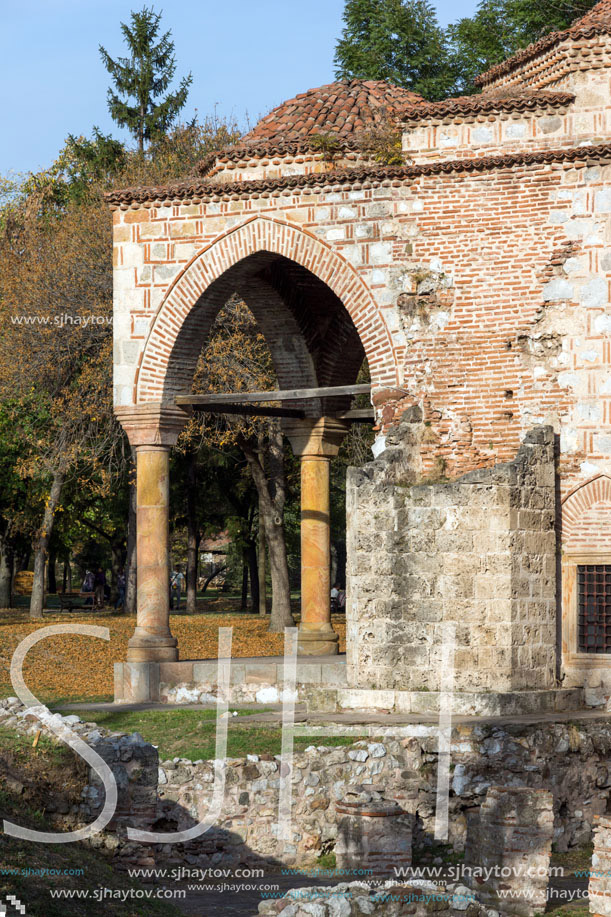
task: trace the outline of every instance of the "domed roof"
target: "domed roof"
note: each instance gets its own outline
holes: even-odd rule
[[[411,91],[381,80],[353,80],[331,83],[302,93],[278,106],[258,122],[256,126],[242,139],[242,143],[257,144],[298,141],[316,134],[332,133],[341,138],[349,139],[359,132],[371,128],[398,117],[403,109],[424,101],[422,97]]]

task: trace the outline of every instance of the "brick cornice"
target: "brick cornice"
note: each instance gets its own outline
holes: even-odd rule
[[[566,30],[553,32],[543,37],[538,41],[519,51],[510,58],[495,65],[480,75],[475,80],[475,84],[482,87],[495,82],[499,78],[517,69],[523,64],[536,57],[547,52],[564,41],[571,40],[590,39],[603,35],[609,35],[611,31],[611,22],[602,22],[583,27],[575,26]]]
[[[333,190],[399,185],[404,180],[416,179],[422,176],[458,173],[473,173],[522,166],[595,161],[611,158],[611,143],[596,145],[518,153],[398,166],[377,166],[335,170],[329,172],[227,183],[219,183],[207,180],[193,180],[163,187],[125,189],[106,193],[105,198],[112,208],[139,209],[143,205],[179,205],[186,202],[200,202],[204,200],[236,200],[242,198],[265,196],[278,196],[282,193],[303,188],[322,188]]]

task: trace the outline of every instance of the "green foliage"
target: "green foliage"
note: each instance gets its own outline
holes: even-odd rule
[[[338,153],[341,151],[341,144],[337,135],[331,132],[321,133],[312,135],[310,142],[311,148],[322,153],[324,159],[328,162],[333,162]]]
[[[131,25],[121,24],[122,33],[130,56],[114,60],[101,45],[99,49],[102,59],[116,90],[108,89],[108,108],[113,119],[119,126],[128,128],[137,141],[140,152],[144,151],[145,143],[158,140],[172,127],[186,102],[192,79],[190,74],[181,80],[178,89],[172,92],[167,92],[176,71],[173,42],[169,31],[160,36],[161,14],[145,7],[141,11],[131,13]]]
[[[345,0],[343,33],[335,48],[336,75],[341,78],[384,79],[419,93],[429,100],[476,92],[475,77],[550,32],[564,29],[591,9],[597,0],[542,0],[534,4],[529,0],[481,0],[474,16],[461,18],[445,30],[439,28],[433,6],[426,0]]]
[[[344,26],[341,39],[337,42],[335,58],[337,78],[387,80],[391,83],[404,87],[433,100],[442,98],[448,94],[454,82],[452,70],[443,30],[438,24],[434,8],[427,0],[346,0],[343,18]]]
[[[584,15],[595,5],[596,0],[540,0],[536,3],[526,0],[482,0],[474,16],[462,18],[446,30],[453,70],[456,80],[454,92],[472,93],[476,90],[474,79],[481,73],[550,32],[565,29],[576,19]]]

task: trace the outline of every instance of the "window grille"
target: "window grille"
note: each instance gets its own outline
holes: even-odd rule
[[[578,646],[580,652],[591,653],[611,653],[611,565],[579,565],[577,569],[578,599]]]

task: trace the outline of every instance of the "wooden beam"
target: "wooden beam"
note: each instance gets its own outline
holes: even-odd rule
[[[225,393],[198,395],[193,394],[176,397],[176,405],[199,407],[204,405],[225,404],[231,404],[301,400],[310,400],[320,398],[344,396],[353,396],[361,394],[369,394],[371,390],[371,384],[355,384],[355,385],[261,392]]]
[[[354,409],[344,412],[334,415],[338,418],[352,422],[375,422],[375,413],[372,407],[366,408]]]
[[[199,413],[222,414],[232,414],[246,416],[281,417],[286,417],[302,419],[306,416],[305,411],[294,408],[270,407],[265,407],[250,405],[216,403],[211,405],[203,404],[197,404],[193,405],[194,411]]]

